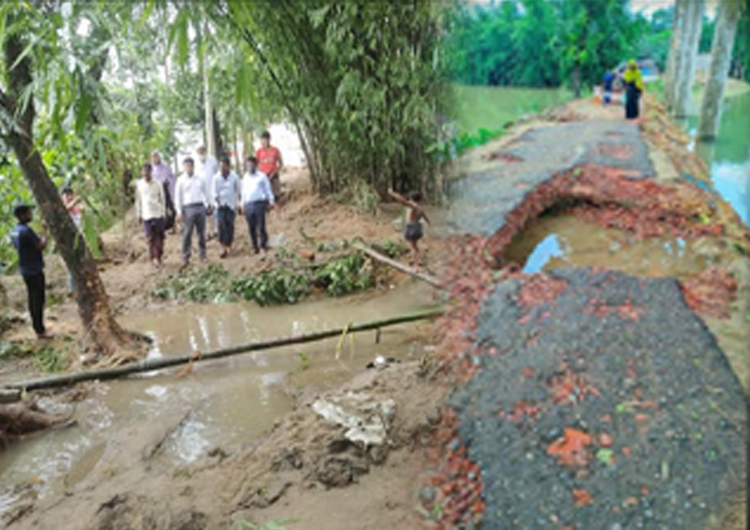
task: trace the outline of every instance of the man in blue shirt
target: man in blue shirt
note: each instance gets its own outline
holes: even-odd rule
[[[615,75],[613,71],[607,71],[604,76],[603,83],[604,81],[604,93],[603,102],[605,105],[611,103],[612,99],[612,93],[614,85]]]
[[[14,214],[18,221],[11,234],[12,241],[19,254],[19,269],[27,288],[28,300],[28,306],[34,329],[39,339],[45,339],[49,338],[44,325],[45,283],[43,252],[47,244],[46,237],[39,237],[29,225],[33,218],[31,205],[19,205],[14,208]]]

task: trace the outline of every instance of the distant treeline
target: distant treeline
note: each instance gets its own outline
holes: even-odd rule
[[[464,4],[451,21],[448,49],[452,78],[458,83],[474,85],[539,87],[548,88],[579,83],[585,87],[601,82],[603,73],[630,58],[651,57],[663,70],[669,49],[674,8],[656,10],[650,17],[630,12],[628,0],[505,0],[487,5]],[[740,24],[730,76],[750,81],[750,24],[747,14]],[[700,53],[710,53],[714,22],[705,18],[700,43]]]

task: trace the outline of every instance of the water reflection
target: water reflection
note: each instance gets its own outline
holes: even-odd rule
[[[504,258],[523,264],[522,271],[526,273],[537,273],[559,267],[574,266],[584,267],[589,266],[609,268],[636,275],[685,277],[701,272],[709,263],[707,259],[699,256],[692,251],[692,244],[680,238],[652,238],[637,240],[618,230],[605,228],[573,216],[550,216],[538,220],[533,226],[519,234],[506,250]]]
[[[710,166],[712,182],[716,190],[725,200],[731,204],[745,224],[750,225],[750,92],[732,97],[726,100],[720,122],[719,135],[715,141],[707,142],[694,142],[689,146]],[[687,120],[685,127],[691,137],[695,137],[698,117],[694,116]]]

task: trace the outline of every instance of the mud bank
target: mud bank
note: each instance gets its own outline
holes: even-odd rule
[[[156,420],[165,432],[156,437],[148,426],[135,424],[128,437],[106,451],[89,475],[64,495],[19,505],[5,517],[8,528],[59,529],[59,521],[66,520],[66,529],[180,530],[231,529],[239,519],[257,523],[285,519],[297,520],[300,528],[350,529],[354,519],[362,530],[388,527],[405,530],[414,526],[413,499],[403,493],[416,489],[416,477],[423,464],[418,450],[439,415],[437,407],[447,388],[425,378],[419,363],[406,363],[359,375],[338,390],[303,397],[293,413],[278,422],[266,437],[231,452],[217,446],[198,462],[177,468],[167,467],[157,457],[162,446],[158,441],[179,426],[183,416],[181,411],[167,412]],[[327,420],[314,410],[322,403],[353,404],[366,423],[372,420],[374,411],[383,410],[383,441],[365,446],[352,440],[351,428]]]

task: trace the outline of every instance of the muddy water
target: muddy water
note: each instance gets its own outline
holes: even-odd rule
[[[253,353],[199,364],[186,376],[178,377],[179,368],[101,385],[72,411],[79,422],[76,427],[44,434],[16,445],[0,455],[0,513],[3,505],[3,493],[20,484],[35,484],[41,495],[72,486],[94,468],[108,444],[116,442],[119,435],[147,422],[167,410],[187,412],[178,428],[167,439],[158,457],[169,464],[176,465],[197,460],[213,447],[231,448],[257,438],[294,405],[288,391],[289,377],[298,385],[324,387],[334,384],[359,371],[378,354],[403,359],[423,354],[423,345],[413,338],[414,324],[385,329],[376,345],[374,333],[364,333],[345,343],[336,360],[337,339],[299,346]],[[226,347],[258,340],[340,327],[351,321],[360,322],[417,310],[432,303],[432,292],[422,285],[411,285],[379,296],[351,297],[276,308],[260,308],[251,304],[234,304],[203,306],[183,306],[154,314],[134,315],[122,320],[127,326],[151,335],[154,339],[151,358]]]
[[[697,274],[710,265],[710,260],[694,252],[694,243],[677,238],[653,238],[637,241],[630,235],[618,230],[605,228],[574,216],[556,215],[541,218],[533,226],[519,234],[507,249],[504,257],[523,265],[523,272],[534,273],[560,267],[572,266],[583,267],[589,266],[610,268],[634,275],[650,277],[672,276],[681,278]]]

